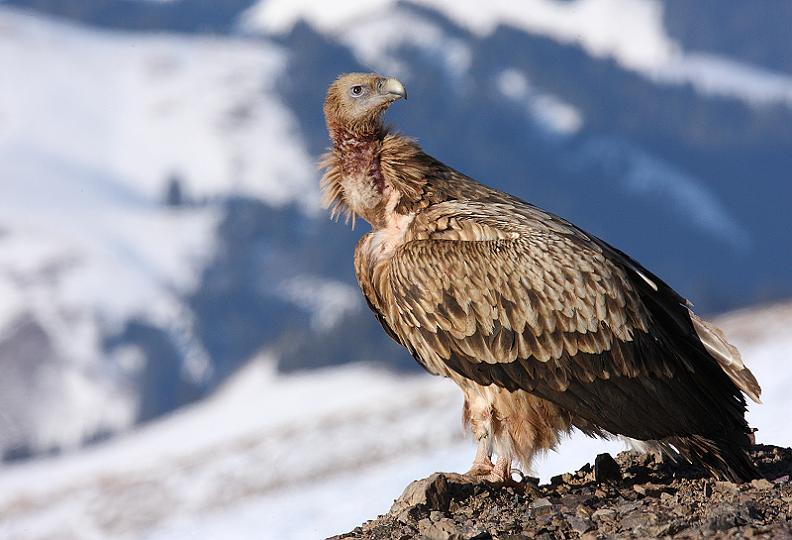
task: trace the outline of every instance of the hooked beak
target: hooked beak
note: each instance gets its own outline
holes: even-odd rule
[[[388,97],[394,101],[401,98],[407,99],[407,93],[402,83],[394,78],[388,78],[379,80],[379,91],[380,95]]]

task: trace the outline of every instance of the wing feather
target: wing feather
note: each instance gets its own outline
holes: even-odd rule
[[[744,401],[718,364],[744,368],[732,351],[720,346],[730,360],[712,358],[697,338],[685,301],[652,274],[605,243],[582,232],[567,223],[526,204],[499,204],[451,201],[428,208],[414,226],[425,230],[400,247],[388,264],[385,296],[394,310],[388,317],[397,335],[432,372],[466,377],[483,385],[496,384],[510,390],[523,389],[548,399],[580,416],[588,425],[644,439],[712,431],[712,417],[732,425],[729,430],[743,433],[747,429],[742,418]],[[442,221],[442,226],[427,226],[428,220]],[[439,237],[424,231],[441,230]]]

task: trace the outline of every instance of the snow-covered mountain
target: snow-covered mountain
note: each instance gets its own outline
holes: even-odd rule
[[[186,366],[197,378],[209,365],[190,328],[191,318],[183,295],[197,287],[201,269],[213,252],[221,210],[211,200],[235,196],[255,197],[277,207],[297,201],[307,210],[315,208],[316,189],[310,157],[304,151],[294,118],[277,99],[273,86],[285,66],[285,53],[277,46],[230,39],[122,36],[92,31],[3,10],[0,14],[0,62],[6,83],[0,86],[0,322],[0,357],[5,375],[0,382],[3,446],[47,447],[76,444],[97,431],[124,428],[136,419],[140,396],[133,382],[144,367],[145,359],[131,347],[103,348],[103,339],[120,332],[131,319],[142,319],[179,337]],[[168,189],[183,200],[167,205]]]
[[[261,356],[237,373],[212,397],[112,441],[65,456],[43,459],[0,469],[0,537],[18,539],[167,539],[222,538],[228,540],[254,538],[286,540],[324,537],[351,529],[366,518],[385,512],[408,482],[440,470],[466,471],[474,452],[473,443],[463,436],[461,426],[461,393],[451,382],[423,374],[404,377],[366,365],[327,368],[307,374],[277,375],[271,358]],[[759,442],[788,446],[792,439],[786,420],[792,403],[788,388],[792,381],[792,372],[780,370],[792,352],[792,336],[786,331],[792,323],[792,303],[734,312],[716,321],[736,344],[763,387],[763,405],[751,404],[748,417]],[[538,463],[536,473],[544,480],[592,461],[598,453],[624,450],[622,443],[594,440],[577,433]]]
[[[387,339],[364,307],[352,279],[351,250],[360,232],[329,222],[318,204],[318,174],[313,165],[327,143],[320,107],[327,84],[340,72],[373,68],[403,78],[411,99],[394,107],[390,119],[439,158],[469,174],[560,213],[638,258],[708,312],[792,295],[792,250],[788,249],[792,122],[792,69],[773,55],[792,57],[792,45],[775,37],[785,15],[746,18],[738,6],[719,7],[721,19],[737,14],[758,29],[751,41],[728,23],[695,37],[684,22],[710,8],[647,0],[532,0],[528,2],[347,2],[227,1],[6,0],[0,4],[0,379],[0,452],[7,460],[66,449],[104,437],[206,397],[254,356],[267,354],[279,373],[363,360],[408,370],[415,362]]]
[[[731,96],[757,104],[777,102],[792,103],[792,77],[733,60],[723,55],[688,52],[670,36],[664,25],[662,3],[651,0],[579,0],[571,2],[559,2],[555,0],[533,0],[517,3],[501,0],[489,2],[485,8],[475,1],[418,0],[413,3],[434,10],[477,37],[488,37],[505,25],[533,34],[547,36],[561,43],[577,45],[594,58],[611,58],[624,68],[661,83],[682,85],[689,84],[703,94]],[[425,18],[399,6],[399,0],[328,3],[269,0],[258,2],[242,16],[243,29],[271,34],[287,33],[301,20],[320,31],[334,37],[349,47],[361,63],[385,71],[399,69],[399,62],[391,54],[404,44],[440,50],[451,68],[461,74],[470,67],[472,52],[464,41],[451,39]]]

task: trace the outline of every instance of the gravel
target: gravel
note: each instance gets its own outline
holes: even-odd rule
[[[406,540],[420,538],[435,540],[500,540],[596,538],[792,538],[792,449],[758,445],[750,452],[764,478],[743,484],[712,480],[700,469],[663,460],[651,455],[623,452],[614,459],[606,454],[598,456],[594,466],[587,464],[577,471],[553,477],[550,484],[537,485],[535,479],[527,478],[510,486],[491,484],[453,473],[438,473],[410,484],[388,513],[334,539]]]

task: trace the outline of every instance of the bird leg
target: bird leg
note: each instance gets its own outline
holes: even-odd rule
[[[499,455],[494,466],[489,475],[487,475],[485,479],[494,483],[513,483],[514,481],[511,475],[511,470],[512,460],[511,456]]]
[[[489,438],[485,436],[480,439],[478,445],[472,468],[465,474],[469,476],[480,477],[488,477],[493,472],[494,468],[491,458],[491,453],[489,442]]]
[[[507,455],[499,455],[495,464],[492,463],[490,446],[488,437],[482,437],[479,441],[475,458],[471,468],[465,475],[481,479],[490,482],[500,484],[518,484],[513,479],[511,473],[512,457]]]

